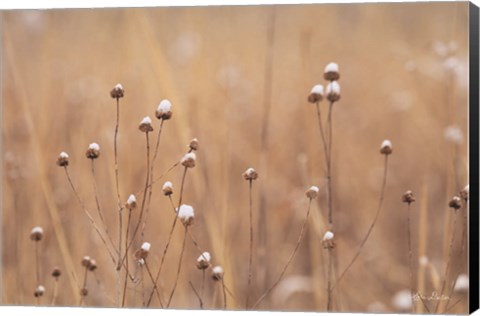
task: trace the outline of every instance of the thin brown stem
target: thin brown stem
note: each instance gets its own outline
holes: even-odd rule
[[[197,291],[196,290],[192,282],[190,281],[189,280],[190,287],[191,287],[199,302],[199,305],[200,309],[203,309],[203,301],[201,297]],[[203,271],[204,273],[204,270]]]
[[[411,217],[411,203],[408,203],[407,228],[407,233],[409,260],[409,270],[410,284],[411,294],[412,308],[411,312],[414,313],[415,312],[415,308],[414,293],[415,293],[413,277],[413,256],[412,252],[411,235],[411,223],[410,225]]]
[[[222,284],[223,300],[223,309],[226,310],[227,306],[227,300],[226,289],[223,277],[222,276],[222,281],[221,279]]]
[[[149,136],[149,132],[145,132],[146,138],[146,168],[147,172],[144,190],[143,192],[143,196],[138,219],[136,225],[129,243],[128,244],[125,250],[125,254],[121,261],[122,263],[128,253],[128,251],[132,245],[134,241],[139,228],[141,223],[142,223],[142,219],[145,208],[147,194],[147,190],[149,182],[150,176],[149,174],[150,170],[150,151]],[[120,264],[118,267],[117,265],[117,270],[120,269]]]
[[[164,306],[155,280],[154,279],[149,267],[146,260],[145,261],[145,265],[146,269],[151,281],[153,284],[153,291],[155,291],[157,295],[157,300],[158,298],[161,307],[163,308]]]
[[[327,125],[329,130],[328,137],[328,144],[327,149],[328,147],[327,170],[327,188],[328,192],[327,196],[328,200],[328,220],[330,228],[334,227],[333,226],[333,202],[332,179],[332,143],[333,135],[332,111],[334,102],[330,102]]]
[[[317,114],[319,129],[321,136],[322,143],[324,150],[325,160],[326,168],[328,168],[328,153],[327,144],[325,136],[324,129],[322,121],[321,112],[319,104],[319,102],[316,102],[316,106]]]
[[[89,211],[87,210],[76,189],[73,183],[67,168],[66,165],[64,168],[67,179],[77,200],[85,214],[86,214],[89,220],[93,226],[98,235],[102,241],[110,256],[113,262],[114,264],[115,262],[115,257],[114,255],[108,246],[108,245],[100,230]]]
[[[311,203],[312,199],[309,199],[309,201],[306,215],[295,247],[289,258],[286,263],[281,272],[274,283],[268,289],[256,302],[252,307],[252,309],[255,309],[267,296],[280,282],[282,279],[287,269],[293,260],[301,243],[301,241],[305,232],[305,231],[309,216],[311,207]]]
[[[36,282],[37,286],[40,285],[40,279],[39,262],[39,258],[38,241],[34,241],[35,245],[35,264],[36,278]]]
[[[247,295],[246,300],[246,310],[248,310],[251,282],[252,276],[252,272],[253,250],[253,209],[252,188],[252,179],[250,179],[249,182],[249,221],[250,227],[249,225],[250,237],[249,259],[248,270]]]
[[[55,281],[54,286],[53,293],[52,297],[51,306],[55,306],[55,303],[58,296],[58,279],[59,278],[55,277]]]
[[[98,189],[97,183],[95,175],[95,160],[91,158],[91,168],[93,183],[94,190],[94,194],[96,205],[97,211],[105,232],[109,240],[112,248],[114,244],[109,233],[103,214],[100,204],[99,200]]]
[[[329,247],[328,250],[328,262],[327,283],[327,311],[331,311],[333,306],[331,305],[333,304],[332,299],[332,295],[333,289],[332,284],[332,280],[333,272],[332,274],[333,266],[333,248]]]
[[[172,225],[167,242],[164,249],[161,260],[160,265],[155,278],[154,280],[154,284],[157,284],[158,281],[162,270],[163,265],[165,261],[166,255],[168,251],[169,247],[173,234],[178,218],[177,214],[175,211],[175,206],[173,205],[173,201],[170,195],[169,198],[172,206],[175,213],[175,218]],[[150,293],[146,306],[148,307],[150,305],[153,295],[153,289]]]
[[[385,155],[384,162],[384,169],[382,185],[377,211],[371,224],[357,251],[347,266],[340,275],[337,280],[335,284],[332,286],[332,292],[340,282],[351,267],[355,262],[359,256],[373,229],[376,223],[382,208],[383,203],[387,177],[388,165],[388,155]]]
[[[447,261],[445,269],[444,278],[441,289],[440,294],[440,296],[442,299],[445,289],[450,270],[451,260],[453,253],[453,247],[455,239],[456,231],[456,224],[458,215],[458,211],[456,209],[455,211],[453,223],[453,230],[450,241],[448,255]],[[437,304],[435,309],[435,313],[437,313],[439,308],[441,304],[441,299]]]
[[[185,231],[183,240],[182,245],[180,256],[177,269],[176,277],[173,288],[170,294],[166,308],[169,308],[177,286],[180,273],[181,269],[183,256],[185,248],[185,244],[187,235],[188,228],[189,227],[185,226]]]
[[[148,192],[148,196],[145,210],[145,214],[142,227],[141,235],[141,239],[143,242],[144,236],[144,229],[145,229],[149,211],[152,194],[153,190],[152,181],[154,177],[154,169],[156,158],[157,158],[160,141],[162,129],[164,121],[162,118],[159,129],[159,131],[158,131],[156,144],[153,157],[150,166],[149,182],[150,182],[147,186]]]
[[[116,277],[116,306],[119,306],[120,302],[120,270],[122,263],[122,237],[123,233],[122,212],[123,209],[119,186],[119,179],[118,156],[117,139],[118,135],[119,125],[120,112],[119,105],[119,99],[117,96],[116,101],[116,121],[114,135],[114,160],[115,178],[117,197],[118,210],[119,220],[119,229],[118,252],[117,270]]]
[[[128,277],[128,270],[129,264],[128,255],[126,255],[125,260],[126,271],[125,275],[123,291],[122,304],[121,306],[124,307],[125,305],[126,294]],[[129,234],[129,230],[132,212],[132,209],[129,209],[129,211],[126,228],[125,243],[125,249],[127,249],[128,238]]]

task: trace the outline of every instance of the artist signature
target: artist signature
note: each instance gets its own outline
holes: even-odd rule
[[[428,295],[428,296],[421,293],[416,293],[412,296],[414,301],[420,301],[418,300],[427,301],[431,301],[448,300],[451,298],[447,296],[442,294],[443,295],[440,295],[436,292],[435,291]]]

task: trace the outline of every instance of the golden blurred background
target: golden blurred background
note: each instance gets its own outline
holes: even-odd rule
[[[113,242],[118,234],[113,148],[116,102],[108,94],[117,82],[125,87],[125,97],[120,100],[119,160],[120,192],[123,200],[142,189],[146,174],[144,135],[138,129],[139,120],[148,115],[154,119],[155,136],[159,123],[153,116],[161,99],[170,99],[174,116],[164,124],[155,171],[158,176],[183,156],[192,137],[200,141],[196,167],[188,172],[183,202],[194,206],[197,218],[191,230],[202,249],[211,252],[213,262],[224,267],[228,309],[243,309],[247,288],[249,190],[241,174],[250,166],[257,170],[260,178],[253,183],[254,235],[253,281],[250,296],[254,302],[274,282],[296,244],[308,202],[303,192],[312,185],[320,186],[320,195],[313,207],[302,244],[284,279],[257,309],[274,310],[325,311],[325,250],[320,242],[326,230],[326,198],[323,149],[319,135],[315,106],[306,101],[312,85],[325,82],[322,73],[327,62],[340,64],[341,99],[333,108],[333,174],[336,250],[338,254],[337,273],[342,271],[355,253],[374,216],[379,198],[384,165],[378,148],[385,138],[392,141],[384,205],[379,219],[360,256],[334,293],[334,311],[401,311],[396,295],[409,287],[406,205],[400,199],[407,188],[413,191],[418,201],[412,205],[412,235],[415,281],[427,297],[438,290],[438,279],[443,280],[451,233],[457,230],[449,282],[466,271],[467,253],[461,251],[460,238],[465,224],[461,215],[453,228],[453,212],[447,204],[468,183],[468,2],[427,3],[180,7],[137,9],[31,10],[2,12],[3,209],[2,232],[3,237],[1,304],[35,305],[35,246],[28,235],[34,226],[42,226],[46,236],[39,244],[41,281],[47,289],[41,303],[49,306],[55,279],[49,275],[55,265],[61,268],[57,305],[77,305],[83,273],[81,258],[86,255],[96,259],[99,267],[88,281],[87,306],[112,306],[115,299],[115,271],[106,249],[74,197],[63,170],[54,164],[61,150],[70,154],[69,173],[88,209],[96,216],[90,161],[84,155],[89,143],[99,143],[102,156],[95,162],[99,196]],[[156,272],[174,217],[168,199],[160,192],[163,181],[171,180],[177,193],[183,172],[176,167],[153,186],[153,195],[144,238],[152,244],[150,263]],[[199,289],[203,274],[194,267],[198,252],[188,239],[179,282],[171,308],[200,308],[190,282]],[[161,277],[160,286],[168,293],[174,282],[183,235],[181,227],[177,226]],[[203,297],[205,308],[222,308],[222,290],[208,277]],[[153,286],[144,272],[144,283],[128,286],[127,306],[142,306],[142,286],[147,294]],[[449,314],[467,312],[467,295],[455,292],[451,298]],[[417,301],[415,311],[426,312],[424,305]],[[428,266],[417,263],[421,256],[428,258]],[[437,302],[426,302],[429,309]]]

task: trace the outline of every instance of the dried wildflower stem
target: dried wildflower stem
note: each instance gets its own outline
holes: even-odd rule
[[[411,203],[408,203],[407,227],[407,232],[409,260],[409,271],[411,296],[412,308],[411,312],[414,313],[415,311],[415,306],[414,293],[415,293],[413,277],[413,257],[411,239]]]
[[[253,250],[253,209],[252,188],[252,184],[253,180],[251,178],[249,181],[249,220],[250,228],[249,226],[250,236],[249,261],[248,268],[248,273],[247,292],[246,303],[245,308],[248,310],[251,282],[252,276],[252,272]]]
[[[311,207],[311,203],[312,199],[309,199],[309,201],[306,215],[295,247],[289,258],[286,263],[281,272],[274,283],[268,289],[256,302],[252,307],[252,309],[255,309],[280,282],[282,279],[287,269],[291,263],[297,252],[304,234],[309,216]]]
[[[333,256],[333,248],[328,248],[328,269],[327,276],[328,274],[327,283],[327,311],[331,311],[332,309],[332,296],[333,288],[332,284]]]
[[[197,291],[196,290],[192,282],[190,281],[189,280],[189,284],[193,291],[199,301],[199,305],[200,309],[203,309],[203,301],[201,297]]]
[[[117,197],[118,208],[119,222],[119,229],[118,252],[117,270],[116,277],[116,305],[119,306],[120,302],[120,269],[122,265],[122,237],[123,233],[122,212],[123,209],[121,199],[119,185],[118,155],[117,141],[119,126],[120,111],[119,106],[119,97],[116,97],[116,121],[114,135],[114,158],[115,178]]]
[[[146,258],[145,261],[145,265],[146,269],[151,281],[153,284],[153,291],[156,292],[157,296],[157,298],[159,301],[160,305],[162,308],[164,307],[159,291],[156,283],[154,279],[150,269],[148,265]]]
[[[180,273],[181,269],[183,256],[185,248],[185,244],[188,230],[188,228],[189,227],[185,226],[185,231],[182,244],[180,255],[179,259],[178,264],[175,281],[167,303],[166,308],[169,308],[177,286]]]
[[[332,286],[332,292],[340,282],[359,256],[375,225],[382,209],[386,184],[388,168],[388,155],[385,155],[384,162],[384,169],[382,185],[379,201],[378,207],[376,213],[372,222],[370,226],[357,251],[352,259],[347,266],[340,275],[337,280],[335,284]]]
[[[148,186],[150,178],[150,151],[149,136],[149,132],[145,132],[146,138],[146,164],[147,172],[145,186],[143,192],[143,196],[139,214],[139,217],[136,224],[131,238],[126,247],[124,256],[120,263],[119,264],[124,261],[126,257],[130,248],[134,241],[139,228],[141,223],[142,223],[143,214],[145,209],[146,199],[148,190]],[[118,267],[117,265],[117,270],[120,269],[120,264]]]
[[[58,278],[55,278],[55,280],[53,292],[51,304],[51,306],[54,306],[57,298],[58,296]]]
[[[126,292],[128,277],[128,269],[129,265],[128,254],[125,258],[125,263],[126,271],[125,275],[123,291],[122,304],[121,306],[123,307],[125,306]],[[129,210],[127,222],[126,226],[125,245],[125,249],[127,249],[128,245],[129,230],[132,212],[132,210],[130,207]]]
[[[85,267],[83,283],[82,289],[85,289],[86,288],[87,280],[88,270],[88,266]],[[86,296],[82,295],[81,295],[80,299],[79,306],[82,306],[84,303],[84,297]]]
[[[223,304],[223,309],[226,310],[227,306],[227,301],[226,288],[223,277],[222,276],[222,281],[221,279],[222,284],[223,300],[224,306]]]
[[[440,298],[442,297],[445,291],[446,284],[447,282],[448,276],[450,272],[451,259],[453,254],[453,247],[455,239],[456,231],[456,225],[458,214],[458,210],[455,210],[455,212],[453,222],[453,229],[449,245],[449,249],[448,254],[445,270],[444,277],[441,288],[440,293]],[[439,312],[440,305],[443,305],[441,300],[439,300],[437,304],[435,309],[435,313]]]
[[[157,158],[160,141],[162,129],[163,127],[164,121],[162,118],[157,136],[156,144],[153,157],[151,162],[150,165],[149,184],[148,184],[146,189],[148,189],[148,197],[146,206],[145,210],[145,214],[143,223],[141,235],[143,241],[144,234],[144,230],[146,226],[147,219],[152,195],[152,183],[154,176],[154,169],[156,158]]]
[[[168,239],[163,252],[159,268],[158,269],[156,276],[153,282],[156,285],[159,279],[162,269],[169,247],[173,234],[178,218],[178,217],[175,211],[175,207],[173,203],[173,201],[170,194],[169,199],[175,214],[175,218],[172,225],[171,229],[169,233]],[[153,295],[153,290],[152,290],[149,296],[149,298],[146,305],[147,307],[150,305]]]
[[[317,114],[319,129],[321,136],[322,144],[324,148],[325,160],[328,169],[328,153],[327,144],[325,136],[324,129],[322,121],[321,112],[319,104],[319,102],[316,102],[316,106]]]
[[[97,183],[95,175],[95,160],[90,158],[91,162],[91,168],[93,183],[94,189],[94,193],[97,210],[97,212],[99,216],[106,234],[109,239],[110,243],[113,247],[114,244],[109,233],[103,214],[100,204],[99,200],[98,189]]]
[[[333,202],[332,179],[331,173],[332,169],[332,149],[333,129],[332,114],[333,106],[334,102],[332,101],[329,106],[328,118],[327,125],[329,130],[328,135],[328,144],[327,149],[328,147],[327,168],[327,184],[328,196],[327,194],[328,202],[328,218],[330,229],[333,225]]]
[[[84,212],[87,216],[103,243],[107,250],[113,262],[115,263],[115,257],[114,255],[108,246],[106,239],[105,239],[100,231],[100,230],[89,211],[87,210],[76,189],[72,181],[67,167],[65,166],[64,168],[67,179],[77,200],[81,207]]]

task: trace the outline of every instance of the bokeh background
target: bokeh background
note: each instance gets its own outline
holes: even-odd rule
[[[84,156],[89,143],[98,142],[102,153],[96,164],[100,201],[114,242],[118,235],[113,157],[115,103],[108,93],[118,81],[126,88],[120,107],[119,161],[121,198],[141,190],[146,172],[144,135],[137,128],[142,117],[153,114],[161,99],[172,101],[174,116],[164,124],[155,173],[159,175],[182,157],[191,138],[197,137],[200,143],[197,166],[187,174],[184,202],[196,208],[196,222],[192,231],[202,248],[211,252],[214,264],[223,265],[226,285],[233,295],[227,295],[229,309],[243,309],[246,292],[248,252],[248,184],[241,175],[246,168],[255,167],[260,176],[253,186],[255,232],[254,279],[250,297],[255,300],[272,284],[294,248],[307,207],[305,189],[314,184],[321,188],[298,254],[277,289],[257,308],[271,310],[325,311],[326,307],[325,251],[320,242],[326,230],[326,197],[323,153],[314,106],[305,100],[313,84],[322,83],[324,65],[333,61],[340,65],[341,100],[334,106],[333,172],[335,227],[338,258],[337,274],[344,270],[370,225],[377,207],[383,172],[383,159],[378,150],[384,138],[393,141],[383,210],[363,253],[334,293],[334,306],[336,311],[403,311],[397,293],[409,288],[406,205],[401,202],[401,195],[410,188],[418,199],[412,206],[412,232],[415,281],[422,294],[430,296],[444,277],[450,235],[457,230],[449,283],[466,270],[467,252],[461,251],[460,238],[465,225],[462,213],[453,228],[453,213],[447,202],[468,183],[468,40],[468,2],[447,3],[416,3],[201,7],[130,9],[36,10],[2,12],[2,134],[3,148],[2,263],[1,304],[35,305],[35,247],[28,234],[35,225],[44,227],[45,237],[40,244],[40,277],[47,290],[42,304],[50,303],[54,279],[49,275],[54,265],[62,268],[57,305],[77,305],[83,270],[79,262],[85,254],[95,258],[99,266],[94,278],[89,276],[87,306],[112,306],[115,295],[115,272],[106,250],[75,199],[62,169],[54,164],[60,151],[70,154],[70,172],[80,194],[93,214],[95,209],[90,163]],[[168,200],[161,193],[162,181],[171,180],[178,191],[182,171],[177,167],[155,185],[144,239],[153,244],[149,260],[156,271],[174,217]],[[182,269],[172,308],[198,308],[198,302],[189,282],[199,289],[203,275],[194,267],[198,252],[188,239]],[[168,293],[174,281],[183,234],[177,227],[162,275],[161,286]],[[208,278],[203,298],[206,308],[222,308],[222,290]],[[467,312],[467,295],[454,292],[449,303],[449,313]],[[129,283],[127,306],[142,306],[142,282],[135,286]],[[143,289],[148,293],[152,284],[144,273]],[[428,265],[417,264],[420,257],[428,258]],[[418,303],[415,310],[425,312],[424,304]],[[325,118],[327,104],[321,103]]]

